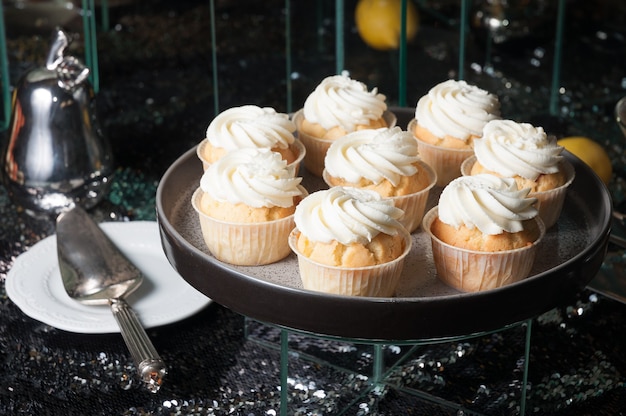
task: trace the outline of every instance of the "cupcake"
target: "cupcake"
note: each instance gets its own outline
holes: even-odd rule
[[[427,94],[419,99],[415,111],[415,118],[409,123],[408,131],[412,132],[418,141],[420,157],[437,172],[437,186],[444,186],[453,179],[461,175],[460,166],[465,159],[473,154],[472,146],[473,140],[481,135],[483,126],[491,120],[500,118],[500,103],[496,96],[484,90],[463,81],[448,80],[434,86]]]
[[[301,280],[305,289],[343,295],[383,297],[393,296],[401,274],[405,258],[411,248],[411,238],[409,232],[396,220],[402,215],[402,211],[373,191],[339,187],[334,187],[327,190],[318,191],[308,196],[297,206],[295,216],[296,228],[292,231],[289,241],[291,248],[297,255]]]
[[[528,123],[520,123],[510,120],[493,120],[485,125],[481,138],[474,140],[474,149],[475,155],[463,163],[462,170],[463,175],[473,175],[481,173],[490,173],[498,176],[514,178],[519,189],[529,188],[531,196],[537,198],[537,209],[547,229],[553,226],[559,218],[565,198],[567,189],[574,179],[575,173],[572,165],[561,156],[563,148],[556,143],[556,137],[547,136],[542,127],[536,127]]]
[[[297,167],[304,157],[305,147],[301,142],[295,139],[295,125],[286,114],[276,112],[272,107],[259,107],[252,104],[228,109],[217,115],[207,128],[206,138],[201,141],[197,148],[197,154],[202,163],[205,170],[212,164],[231,151],[244,148],[267,148],[280,154],[290,167],[293,167],[297,175]]]
[[[423,227],[431,238],[434,262],[438,278],[449,286],[465,292],[474,292],[498,288],[526,278],[531,271],[536,254],[537,246],[545,234],[545,228],[534,207],[535,199],[528,197],[529,189],[519,190],[513,178],[502,178],[488,174],[473,176],[464,176],[451,181],[442,191],[438,204],[425,215]]]
[[[198,214],[204,240],[209,250],[218,260],[237,265],[262,265],[275,262],[289,255],[288,235],[294,227],[294,214],[297,204],[308,193],[300,184],[302,178],[296,177],[280,154],[267,149],[246,148],[230,152],[208,167],[200,179],[200,186],[192,195],[192,206]]]
[[[369,92],[366,85],[344,74],[326,77],[307,98],[302,109],[297,112],[294,117],[299,139],[305,144],[307,154],[304,159],[304,165],[310,172],[317,176],[321,176],[324,166],[324,159],[327,149],[333,141],[349,133],[359,130],[394,126],[396,121],[395,116],[387,110],[386,98],[383,94],[379,94],[376,88]]]
[[[436,175],[432,168],[420,160],[417,149],[417,144],[411,133],[403,131],[399,126],[390,128],[368,129],[351,133],[333,142],[326,155],[323,177],[328,186],[354,187],[376,191],[384,198],[391,199],[396,207],[404,210],[404,215],[399,221],[412,233],[421,223],[430,190],[436,183]]]

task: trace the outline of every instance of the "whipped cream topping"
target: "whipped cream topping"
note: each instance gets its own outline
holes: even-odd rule
[[[373,191],[344,187],[334,187],[327,190],[317,191],[304,198],[296,208],[294,218],[296,225],[300,232],[313,241],[324,242],[328,243],[335,240],[345,245],[353,243],[367,244],[380,233],[395,235],[402,226],[397,220],[403,215],[403,211],[395,207],[390,200],[383,200],[379,194]]]
[[[303,109],[305,118],[312,123],[320,124],[324,129],[329,130],[338,125],[348,132],[356,131],[356,125],[368,125],[371,121],[380,119],[387,108],[385,95],[379,94],[377,88],[368,91],[367,86],[361,82],[351,79],[347,74],[328,77],[322,80],[312,93],[306,98]]]
[[[273,152],[269,149],[260,149],[246,148],[231,152],[209,166],[201,178],[200,183],[201,189],[217,201],[229,202],[234,204],[241,203],[255,208],[266,207],[291,207],[294,203],[294,197],[303,195],[303,191],[299,186],[302,178],[294,176],[293,170],[288,169],[286,161],[284,161],[279,153]]]
[[[463,225],[470,229],[477,228],[484,234],[492,235],[499,234],[505,231],[511,233],[523,231],[523,221],[534,218],[537,214],[537,209],[531,206],[536,202],[536,198],[527,197],[529,189],[518,190],[515,180],[511,178],[502,178],[489,174],[479,174],[477,175],[459,177],[448,184],[441,193],[438,206],[438,214],[440,221],[457,228]]]
[[[393,185],[397,186],[403,176],[411,176],[418,172],[414,162],[419,161],[417,143],[412,134],[403,130],[399,127],[363,130],[351,133],[333,142],[328,151],[325,158],[325,167],[328,173],[332,176],[345,179],[349,182],[356,183],[362,178],[366,178],[376,185],[386,179]]]
[[[489,121],[500,117],[500,103],[496,96],[475,86],[467,84],[465,81],[447,80],[432,87],[427,94],[420,98],[416,106],[415,117],[419,124],[437,137],[449,136],[466,141],[472,136],[480,136],[484,125]]]
[[[279,113],[269,107],[259,107],[252,104],[228,109],[217,115],[207,128],[206,137],[212,146],[225,149],[229,151],[244,148],[278,148],[285,149],[295,141],[294,134],[296,127],[287,114]]]
[[[558,164],[563,158],[560,154],[563,148],[556,143],[556,138],[547,136],[542,127],[535,127],[528,123],[520,123],[510,120],[495,120],[486,124],[483,130],[482,137],[474,140],[474,152],[479,163],[489,170],[504,176],[520,176],[527,179],[534,180],[541,174],[557,173],[559,169]]]

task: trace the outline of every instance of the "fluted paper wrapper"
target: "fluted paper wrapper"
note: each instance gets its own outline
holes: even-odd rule
[[[289,237],[289,241],[292,251],[296,253],[298,260],[300,278],[305,289],[321,292],[341,295],[371,297],[389,297],[393,296],[401,276],[406,256],[410,250],[412,241],[408,232],[404,230],[406,246],[403,254],[393,261],[375,266],[351,268],[325,265],[311,260],[298,251],[296,241],[299,231],[295,228]]]
[[[299,130],[299,126],[301,125],[304,115],[302,109],[296,112],[292,118],[298,129],[298,139],[300,139],[306,148],[306,154],[304,157],[304,165],[307,170],[316,176],[321,177],[324,169],[324,163],[326,154],[330,146],[335,140],[324,139],[309,135]],[[388,110],[383,113],[383,117],[386,122],[388,127],[395,127],[397,120],[395,114]]]
[[[536,208],[538,209],[538,215],[542,220],[547,230],[557,223],[561,213],[568,189],[575,177],[575,169],[569,162],[563,159],[559,165],[559,169],[563,170],[566,174],[566,183],[559,187],[554,189],[540,192],[535,192],[529,193],[529,197],[537,198]],[[463,162],[461,169],[462,175],[466,176],[470,176],[471,170],[476,160],[476,156],[472,156]]]
[[[430,166],[423,162],[420,162],[420,168],[427,172],[430,178],[429,185],[421,191],[405,196],[392,197],[395,206],[403,210],[405,215],[399,220],[411,234],[414,231],[421,225],[428,199],[430,191],[435,185],[437,181],[437,176],[434,170]]]
[[[560,216],[565,200],[568,188],[575,178],[575,169],[570,163],[563,159],[559,167],[566,172],[567,179],[565,184],[552,190],[547,191],[530,193],[529,196],[537,198],[537,208],[539,212],[539,216],[542,220],[547,228],[549,228],[556,224]]]
[[[290,146],[294,153],[298,155],[296,159],[293,162],[288,164],[288,169],[293,170],[294,176],[298,176],[300,165],[304,158],[306,153],[306,149],[303,143],[299,140],[295,140]],[[208,143],[207,139],[203,139],[198,145],[196,149],[196,154],[198,158],[202,163],[203,171],[206,171],[211,164],[206,158],[206,148]]]
[[[207,139],[204,139],[197,145],[196,150],[196,155],[201,162],[202,164],[203,171],[206,171],[210,165],[210,163],[206,158],[205,154],[207,145],[208,143]]]
[[[442,187],[446,186],[447,184],[461,175],[461,166],[463,161],[474,154],[473,149],[460,149],[448,148],[427,143],[414,136],[418,144],[418,151],[421,159],[434,169],[437,175],[437,186]],[[408,125],[407,130],[413,133],[416,122],[414,118]]]
[[[199,199],[203,190],[197,189],[192,196],[192,205],[198,214],[203,238],[207,247],[212,255],[218,260],[235,265],[249,266],[266,265],[280,260],[291,254],[288,242],[289,234],[295,227],[293,215],[274,221],[258,223],[231,223],[217,220],[203,213],[199,208]]]
[[[435,186],[437,178],[435,171],[428,165],[425,162],[419,161],[419,169],[423,171],[419,174],[427,174],[430,180],[428,186],[421,190],[415,193],[402,196],[392,197],[387,198],[393,201],[394,206],[404,211],[403,217],[398,221],[411,233],[419,227],[422,221],[429,195],[431,189]],[[327,185],[332,186],[328,172],[324,168],[323,177]]]
[[[431,229],[432,223],[438,214],[438,208],[434,207],[425,215],[422,226],[431,238],[433,258],[438,278],[447,285],[464,292],[475,292],[494,289],[516,282],[528,277],[533,266],[536,255],[537,247],[545,234],[545,228],[541,220],[537,219],[540,231],[540,236],[533,244],[519,249],[496,252],[485,252],[458,248],[445,243],[432,234]]]

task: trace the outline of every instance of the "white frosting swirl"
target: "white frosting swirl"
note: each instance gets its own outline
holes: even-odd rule
[[[293,206],[294,197],[303,195],[302,189],[298,186],[303,178],[294,177],[293,171],[288,169],[286,161],[284,161],[279,153],[273,152],[269,149],[259,149],[247,148],[231,152],[209,166],[200,179],[200,188],[214,199],[235,204],[242,203],[248,206],[257,208],[264,207],[281,207],[285,208]]]
[[[500,103],[496,96],[475,86],[467,84],[465,81],[447,80],[432,87],[429,92],[418,100],[415,113],[415,117],[419,124],[437,137],[449,136],[466,141],[472,136],[480,136],[484,125],[489,121],[500,117]]]
[[[338,125],[348,132],[356,131],[356,125],[368,125],[372,121],[380,119],[387,108],[385,95],[379,94],[376,87],[371,91],[367,91],[367,86],[361,82],[352,79],[346,74],[332,76],[325,78],[306,99],[303,108],[305,119],[312,123],[320,124],[324,129],[329,130]]]
[[[342,178],[349,182],[355,183],[364,177],[376,185],[386,179],[393,185],[397,186],[403,176],[411,176],[418,172],[415,164],[419,159],[418,154],[417,143],[412,134],[398,127],[363,130],[351,133],[333,142],[328,151],[325,158],[325,168],[331,176]]]
[[[287,114],[277,113],[273,108],[267,107],[262,108],[254,105],[246,105],[228,109],[217,115],[207,128],[206,137],[212,146],[225,149],[229,151],[244,148],[278,148],[285,149],[294,142],[294,133],[297,128]]]
[[[534,218],[537,214],[537,209],[531,206],[538,200],[528,197],[529,189],[518,190],[515,180],[511,178],[502,178],[488,174],[479,174],[477,175],[459,177],[448,184],[441,193],[438,208],[438,216],[441,221],[456,228],[464,225],[471,229],[477,227],[482,233],[490,235],[500,234],[505,231],[512,233],[522,231],[523,227],[522,221]]]
[[[559,169],[558,165],[562,158],[561,153],[563,148],[556,143],[556,138],[547,136],[542,128],[526,123],[520,123],[510,120],[495,120],[486,124],[483,130],[482,138],[474,140],[474,150],[478,162],[487,169],[504,176],[520,176],[527,179],[534,180],[541,174],[557,173]]]
[[[328,243],[335,240],[345,245],[353,243],[367,244],[380,233],[395,235],[402,226],[397,220],[403,215],[403,211],[395,207],[390,200],[385,200],[377,193],[373,191],[342,187],[334,187],[327,190],[317,191],[304,198],[296,208],[294,219],[297,227],[309,240]]]

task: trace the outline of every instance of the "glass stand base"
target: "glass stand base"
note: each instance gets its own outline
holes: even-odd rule
[[[469,415],[514,414],[524,416],[526,412],[532,319],[511,326],[492,333],[437,340],[403,342],[359,341],[310,334],[278,327],[245,318],[245,335],[247,340],[278,353],[280,357],[280,414],[331,414],[335,415],[398,414],[419,410],[417,414],[450,415]],[[397,409],[398,403],[405,407]]]

